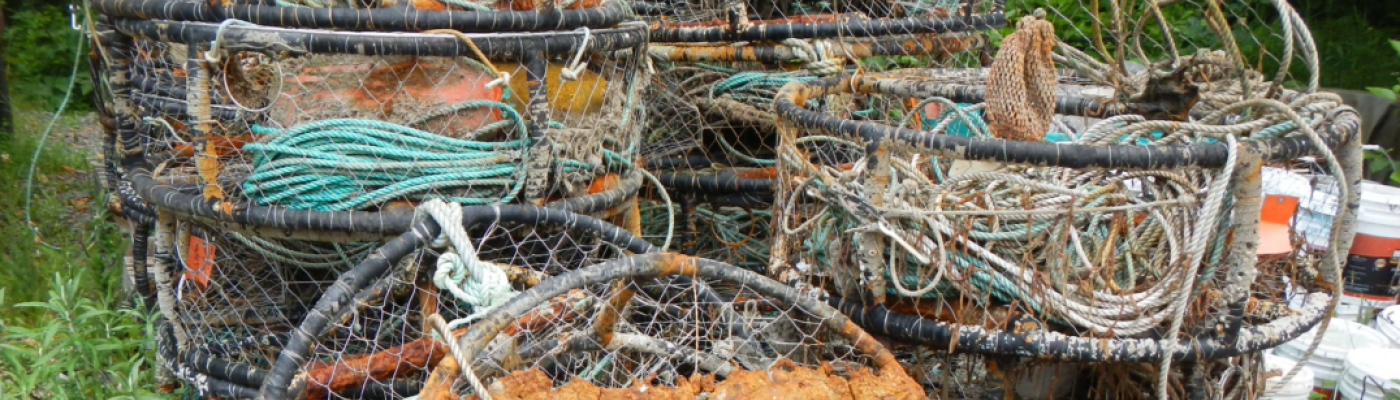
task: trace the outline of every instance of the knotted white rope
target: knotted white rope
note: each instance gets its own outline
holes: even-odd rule
[[[440,225],[442,233],[438,239],[439,243],[445,238],[450,249],[439,256],[433,278],[435,286],[450,293],[458,300],[473,306],[473,315],[453,321],[449,326],[453,328],[474,320],[518,294],[511,287],[505,271],[497,266],[480,260],[462,222],[463,216],[460,203],[448,203],[438,199],[431,199],[419,205],[416,212],[419,216],[426,214]]]
[[[814,40],[810,42],[801,39],[789,38],[780,42],[789,47],[797,58],[803,62],[803,67],[815,75],[822,76],[841,74],[843,62],[840,58],[830,57],[831,44],[823,40]]]

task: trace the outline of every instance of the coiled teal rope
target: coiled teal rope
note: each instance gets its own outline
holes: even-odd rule
[[[526,146],[524,140],[485,142],[455,139],[400,125],[372,120],[336,119],[309,123],[282,130],[254,127],[254,132],[270,135],[270,140],[244,145],[244,151],[253,157],[253,171],[243,183],[243,189],[252,200],[260,204],[276,204],[298,209],[337,211],[369,208],[390,199],[403,198],[418,200],[437,198],[465,204],[486,204],[512,201],[523,186],[523,176],[517,168]],[[493,106],[518,125],[517,132],[524,132],[523,119],[507,105],[484,101],[482,106]],[[565,168],[581,168],[580,163],[567,163]]]

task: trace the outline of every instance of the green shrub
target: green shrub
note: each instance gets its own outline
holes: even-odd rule
[[[1400,78],[1395,79],[1398,84],[1390,88],[1382,87],[1367,87],[1368,90],[1375,95],[1392,101],[1397,101],[1397,93],[1400,92]],[[1389,42],[1391,46],[1397,54],[1400,54],[1400,41],[1390,40]]]
[[[12,100],[16,108],[52,110],[56,107],[66,92],[74,48],[78,43],[80,32],[71,29],[69,17],[64,3],[55,2],[41,5],[22,4],[15,10],[8,10],[6,18],[9,23],[4,32],[5,50],[5,60],[8,64],[8,75]],[[73,111],[91,110],[92,106],[88,100],[92,91],[91,82],[87,75],[87,64],[83,62],[73,100],[70,105]]]

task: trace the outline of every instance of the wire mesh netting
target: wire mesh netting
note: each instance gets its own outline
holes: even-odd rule
[[[243,398],[1087,398],[1266,398],[1261,352],[1328,321],[1348,283],[1340,267],[1355,228],[1359,164],[1357,115],[1336,96],[1317,91],[1317,51],[1304,23],[1285,1],[1057,1],[949,0],[759,1],[285,0],[93,0],[97,99],[108,120],[110,184],[133,227],[130,275],[141,303],[158,310],[162,378],[200,396]]]

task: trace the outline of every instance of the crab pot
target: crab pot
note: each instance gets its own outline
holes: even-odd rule
[[[774,230],[773,274],[780,280],[824,287],[833,295],[828,300],[872,332],[939,350],[1051,361],[1106,362],[1159,362],[1164,358],[1214,371],[1211,360],[1259,352],[1305,331],[1328,313],[1330,289],[1318,288],[1301,311],[1282,308],[1282,278],[1298,279],[1298,269],[1318,272],[1306,285],[1335,288],[1338,280],[1335,253],[1302,257],[1288,231],[1289,216],[1261,215],[1260,168],[1265,165],[1286,165],[1307,154],[1334,154],[1326,170],[1347,176],[1353,188],[1358,177],[1357,115],[1331,97],[1282,90],[1264,112],[1246,116],[1227,105],[1186,121],[1149,121],[1131,114],[1138,106],[1071,94],[1055,95],[1052,131],[1042,142],[997,138],[984,119],[998,118],[988,84],[967,81],[975,72],[951,74],[944,70],[907,70],[885,75],[844,76],[787,84],[774,100],[783,138],[778,197],[804,200],[791,208],[774,208],[775,223],[800,229]],[[944,104],[943,114],[917,129],[900,128],[897,120],[854,120],[850,114],[807,106],[844,98],[911,97]],[[805,161],[798,140],[816,136],[856,142],[862,151],[855,174]],[[1341,206],[1336,242],[1346,249],[1354,221],[1355,191]],[[1094,89],[1072,77],[1061,77],[1061,93]],[[1296,115],[1316,121],[1312,130],[1292,129]],[[1260,253],[1262,241],[1275,248],[1282,240],[1282,256]],[[1084,131],[1070,128],[1064,119],[1083,119]],[[1172,334],[1187,338],[1178,343],[1157,341]],[[1281,223],[1283,236],[1260,226]],[[954,123],[968,132],[949,132]]]
[[[650,158],[679,155],[700,155],[735,166],[771,167],[777,140],[771,101],[778,88],[787,83],[859,70],[878,71],[908,67],[953,67],[980,66],[988,57],[991,42],[987,33],[1006,25],[1002,1],[975,0],[959,2],[925,2],[917,5],[878,1],[832,3],[797,1],[712,2],[632,2],[633,9],[650,24],[650,41],[646,53],[657,62],[656,82],[645,95],[651,116],[645,139],[652,149]],[[867,112],[876,112],[886,105],[872,104]]]
[[[117,208],[137,225],[131,264],[134,292],[163,317],[159,339],[162,378],[179,378],[192,393],[227,398],[282,398],[289,389],[316,398],[401,398],[415,395],[445,353],[424,325],[429,314],[457,320],[486,309],[445,288],[465,285],[465,270],[448,274],[437,267],[443,248],[427,249],[441,227],[424,225],[417,208],[431,199],[463,204],[462,220],[448,223],[475,240],[473,257],[506,273],[509,294],[528,288],[549,277],[646,249],[622,228],[639,226],[636,195],[645,179],[635,163],[641,107],[636,102],[647,81],[638,59],[617,54],[644,54],[645,26],[625,23],[621,3],[581,1],[551,12],[503,2],[504,10],[422,9],[417,4],[357,4],[360,8],[279,7],[266,2],[115,1],[94,2],[99,14],[93,68],[106,129]],[[680,278],[690,289],[704,284]]]

